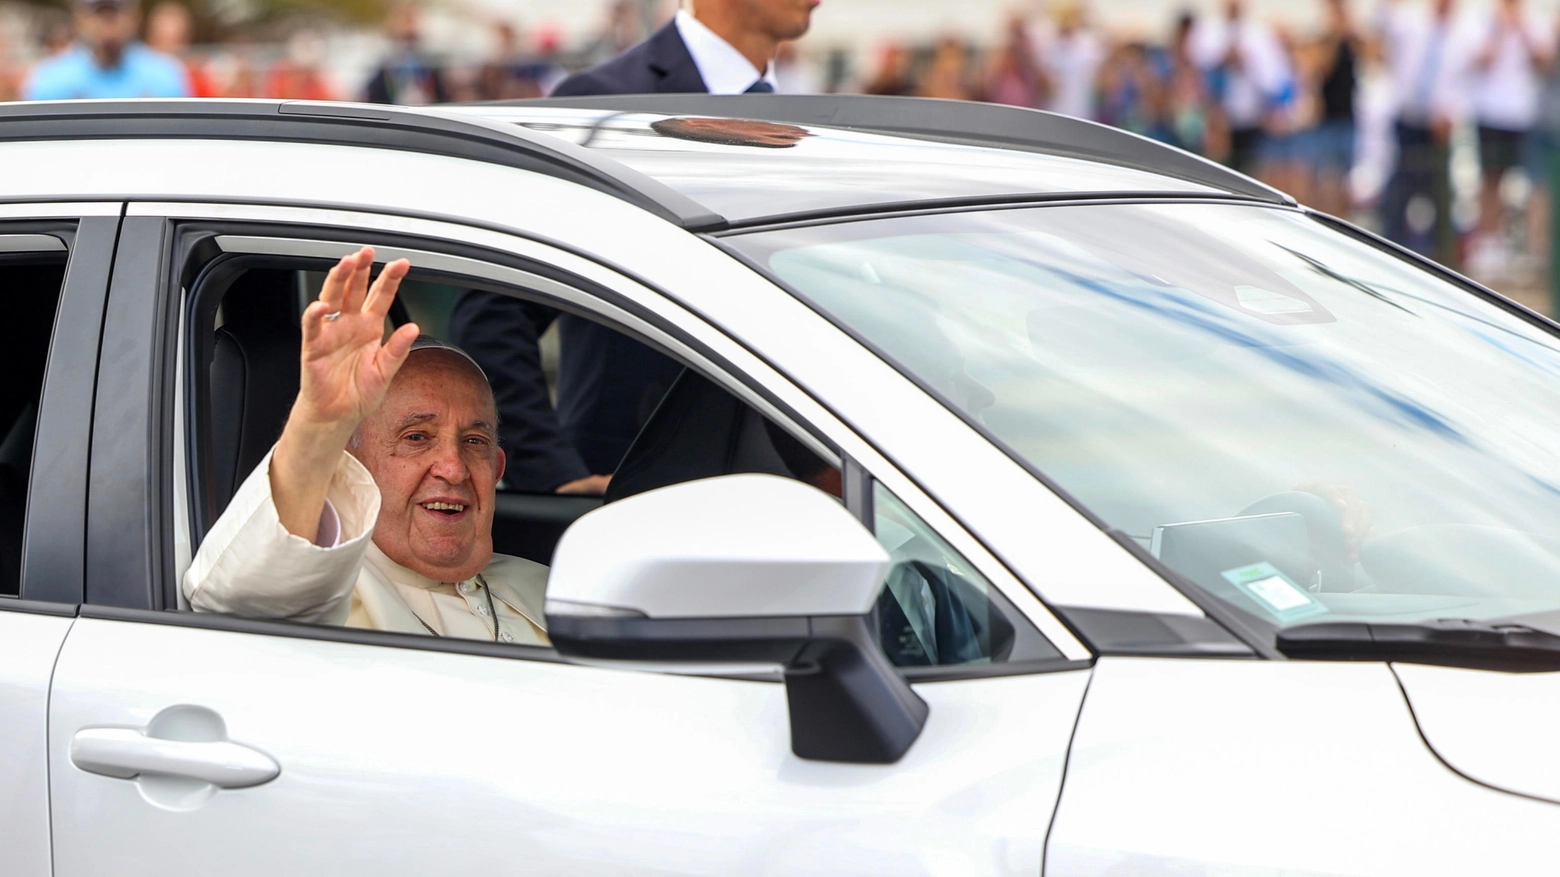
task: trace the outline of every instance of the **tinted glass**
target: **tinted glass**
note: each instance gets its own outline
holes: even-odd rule
[[[1560,344],[1553,335],[1437,277],[1292,211],[1229,205],[1147,204],[1040,208],[884,220],[770,232],[732,239],[823,311],[862,336],[1083,505],[1249,619],[1272,626],[1337,619],[1489,618],[1560,608]]]
[[[1030,627],[979,572],[895,496],[880,485],[874,485],[874,530],[879,543],[889,552],[892,564],[876,609],[880,640],[887,656],[898,666],[954,665],[1058,658],[1060,654]]]
[[[7,291],[7,321],[12,330],[9,341],[5,381],[0,382],[0,595],[15,596],[19,594],[26,507],[39,405],[49,349],[65,268],[64,251],[46,258],[33,254],[6,254],[0,257],[0,289]]]

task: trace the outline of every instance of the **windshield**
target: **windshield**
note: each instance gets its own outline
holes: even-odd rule
[[[1491,618],[1560,608],[1560,345],[1555,337],[1465,290],[1292,210],[1185,203],[1040,207],[885,219],[755,233],[729,239],[823,311],[858,333],[1072,498],[1245,618],[1274,628],[1311,621]]]

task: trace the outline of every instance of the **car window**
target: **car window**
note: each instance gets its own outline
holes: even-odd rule
[[[57,253],[0,253],[0,288],[6,291],[5,306],[9,328],[6,380],[0,383],[0,595],[15,596],[19,593],[25,514],[39,403],[48,353],[65,270],[63,244]]]
[[[988,580],[888,489],[875,484],[873,504],[874,531],[878,542],[890,553],[891,565],[876,610],[880,640],[886,656],[899,667],[957,665],[1058,658],[1060,653],[1017,617]]]
[[[887,357],[1080,504],[1255,627],[1269,629],[1319,620],[1499,618],[1560,608],[1560,384],[1560,342],[1553,334],[1442,278],[1294,211],[1233,205],[1138,204],[1049,207],[904,218],[758,233],[731,238],[816,307],[878,347]]]
[[[390,324],[414,320],[423,333],[463,348],[485,372],[499,404],[499,440],[509,460],[493,509],[492,543],[495,553],[548,566],[561,535],[580,516],[607,503],[670,484],[727,474],[762,473],[803,480],[840,499],[843,491],[839,468],[807,442],[738,398],[710,376],[650,348],[609,323],[553,311],[532,300],[490,288],[470,289],[450,284],[445,276],[419,276],[414,267],[390,313]],[[207,364],[194,372],[190,416],[198,435],[192,446],[192,545],[198,546],[281,434],[299,384],[300,314],[317,295],[324,276],[317,263],[299,257],[290,268],[275,256],[230,258],[190,293],[195,361]],[[660,371],[659,378],[616,398],[622,415],[613,423],[574,418],[561,400],[570,380],[590,380],[601,362],[578,356],[570,363],[567,345],[582,338],[610,355],[628,351]],[[579,474],[605,476],[593,493],[559,493],[557,487],[569,477],[548,466],[560,446],[590,462]],[[562,339],[527,337],[508,322],[516,318],[537,331],[567,319]],[[587,387],[577,398],[620,388]]]

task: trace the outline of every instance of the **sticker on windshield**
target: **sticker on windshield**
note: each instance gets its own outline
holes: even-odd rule
[[[1259,606],[1283,623],[1327,612],[1327,608],[1313,596],[1295,584],[1269,563],[1263,562],[1224,571],[1220,574],[1238,589],[1253,599]]]

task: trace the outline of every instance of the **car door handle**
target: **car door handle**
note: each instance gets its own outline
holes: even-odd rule
[[[85,771],[123,779],[132,779],[143,774],[157,774],[191,778],[227,789],[250,787],[266,783],[279,775],[280,767],[274,760],[260,751],[229,741],[193,742],[155,738],[133,728],[87,728],[77,732],[72,741],[70,757],[73,764]]]

